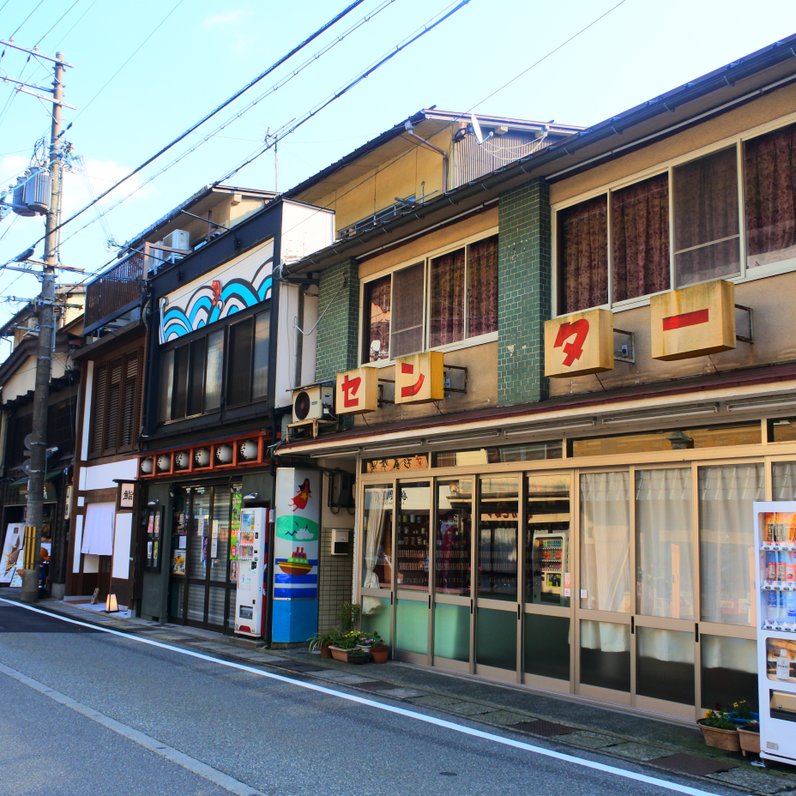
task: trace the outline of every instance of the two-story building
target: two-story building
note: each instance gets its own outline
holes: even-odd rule
[[[81,341],[83,308],[85,289],[82,285],[59,285],[56,290],[55,320],[56,324],[52,358],[46,439],[46,473],[43,496],[42,548],[46,551],[41,560],[49,560],[49,587],[53,596],[63,596],[67,572],[67,544],[73,475],[73,456],[75,440],[75,422],[79,373],[73,356]],[[34,304],[28,304],[18,311],[0,330],[0,337],[11,340],[13,350],[0,366],[0,445],[2,475],[0,538],[23,527],[26,520],[30,444],[39,342],[38,322]],[[5,558],[0,567],[0,585],[20,584],[15,576],[17,559],[12,560]],[[0,550],[7,550],[5,541]]]
[[[323,199],[320,186],[301,186],[292,196],[337,209],[358,208],[337,225],[354,231],[285,270],[294,278],[319,273],[316,382],[336,384],[337,429],[292,434],[277,454],[314,463],[336,490],[338,470],[355,476],[354,598],[362,604],[363,624],[382,633],[399,659],[680,718],[701,717],[703,707],[757,697],[752,501],[796,496],[796,361],[791,304],[796,275],[796,37],[790,37],[618,115],[407,207],[398,190],[394,213],[373,212],[370,224],[353,223],[379,186],[379,174],[341,170],[333,197]],[[451,129],[452,140],[489,151],[500,131],[472,123]],[[419,195],[406,159],[406,195]]]
[[[82,345],[72,354],[80,375],[74,467],[75,488],[72,492],[72,532],[70,538],[67,596],[90,596],[96,588],[102,601],[111,592],[119,605],[140,608],[143,569],[147,561],[141,529],[142,491],[137,485],[145,370],[147,332],[154,319],[150,280],[194,251],[209,245],[219,234],[262,208],[274,195],[270,192],[220,185],[203,188],[121,247],[117,260],[86,286],[86,303]]]

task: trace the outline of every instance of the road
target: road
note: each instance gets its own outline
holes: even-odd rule
[[[699,792],[692,781],[653,782],[656,774],[639,768],[616,769],[617,760],[583,753],[582,763],[551,745],[529,744],[517,736],[427,711],[420,713],[296,679],[228,664],[204,655],[187,656],[175,648],[143,644],[141,639],[84,627],[0,601],[0,792],[9,796],[37,794],[244,794],[356,794],[363,796],[400,793],[411,794],[588,794]]]

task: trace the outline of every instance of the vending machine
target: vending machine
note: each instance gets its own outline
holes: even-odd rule
[[[796,501],[754,502],[756,565],[758,680],[760,722],[760,757],[796,766]]]
[[[242,508],[240,512],[240,528],[237,540],[237,550],[231,550],[231,557],[237,556],[238,582],[236,594],[235,633],[261,638],[265,629],[266,591],[268,551],[269,509],[262,507],[255,508]]]
[[[567,569],[567,531],[535,530],[533,536],[533,597],[536,602],[566,605],[569,597],[569,573]]]

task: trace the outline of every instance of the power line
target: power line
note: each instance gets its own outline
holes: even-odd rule
[[[60,223],[58,229],[73,221],[125,182],[182,140],[204,123],[222,110],[261,80],[280,66],[362,3],[365,0],[356,0],[303,41],[280,58],[267,69],[177,137],[154,154],[120,180],[115,183],[91,202]],[[34,245],[38,244],[44,238],[40,238]]]
[[[75,0],[72,4],[53,24],[39,39],[34,45],[32,49],[36,49],[41,43],[61,22],[74,8],[77,5],[82,1],[80,0]]]
[[[470,2],[470,0],[461,0],[454,7],[450,9],[432,23],[428,23],[415,34],[407,39],[354,78],[348,83],[325,100],[308,112],[300,119],[279,135],[271,137],[269,141],[255,153],[214,183],[218,185],[228,179],[258,158],[333,102],[337,100],[402,51],[434,29]]]
[[[66,243],[96,221],[101,221],[104,217],[171,168],[194,152],[217,134],[242,116],[263,100],[285,85],[324,55],[394,2],[396,0],[383,0],[381,4],[348,28],[333,41],[323,46],[299,66],[283,78],[272,85],[245,106],[202,137],[199,141],[180,154],[159,170],[138,185],[128,194],[121,197],[108,207],[98,212],[96,218],[84,224],[62,240]],[[281,129],[291,122],[287,122]]]
[[[25,18],[17,27],[14,31],[10,36],[9,39],[13,39],[20,30],[24,25],[35,13],[42,4],[43,4],[44,0],[40,0],[36,5]]]
[[[185,0],[178,0],[168,13],[162,18],[145,38],[142,42],[135,46],[128,57],[108,79],[99,90],[83,106],[67,127],[65,132],[69,130],[72,126],[80,117],[107,88],[108,86],[119,74],[140,52],[140,51],[174,13]]]

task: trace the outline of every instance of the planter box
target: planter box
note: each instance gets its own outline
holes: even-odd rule
[[[705,725],[700,719],[699,724],[706,745],[715,748],[721,749],[726,751],[739,752],[741,748],[738,730],[736,729],[729,730]]]
[[[754,731],[739,727],[737,732],[739,737],[740,747],[744,757],[750,752],[756,754],[760,754],[760,736],[759,731]]]
[[[334,646],[330,646],[329,649],[333,659],[342,662],[354,664],[363,664],[370,662],[370,655],[359,649],[347,649]]]

